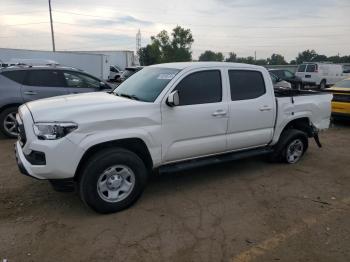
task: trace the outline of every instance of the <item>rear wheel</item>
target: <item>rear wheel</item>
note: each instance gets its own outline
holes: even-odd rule
[[[277,162],[284,162],[289,164],[293,164],[298,162],[302,157],[306,151],[308,147],[308,139],[307,135],[303,132],[299,130],[293,129],[287,129],[281,134],[279,142],[275,145],[274,152],[271,156],[270,160]]]
[[[142,160],[134,153],[128,150],[119,148],[115,149],[109,149],[99,152],[91,157],[83,169],[82,173],[79,180],[79,187],[81,199],[91,208],[100,213],[111,213],[120,211],[129,207],[139,198],[143,191],[147,180],[147,173],[146,168]]]
[[[6,109],[0,113],[0,123],[1,121],[0,131],[6,136],[10,138],[15,138],[18,136],[18,132],[16,124],[16,116],[18,109],[17,107],[11,107]]]
[[[322,80],[319,86],[319,87],[321,90],[326,89],[327,86],[326,81],[327,80]]]

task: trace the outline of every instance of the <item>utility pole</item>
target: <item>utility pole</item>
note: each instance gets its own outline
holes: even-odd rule
[[[257,58],[257,54],[255,50],[254,55],[255,61],[256,63]]]
[[[52,42],[53,52],[55,52],[56,51],[55,46],[54,34],[53,25],[52,15],[51,4],[51,0],[48,0],[49,4],[49,8],[50,20],[51,30]]]

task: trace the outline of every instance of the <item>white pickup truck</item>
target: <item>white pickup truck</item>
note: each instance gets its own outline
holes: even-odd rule
[[[297,163],[308,148],[308,137],[314,137],[318,144],[318,130],[329,128],[332,95],[310,91],[282,90],[274,90],[268,71],[262,67],[244,64],[208,62],[204,63],[193,63],[173,63],[150,66],[143,69],[124,82],[115,90],[109,93],[93,93],[64,96],[39,100],[22,105],[17,116],[19,138],[15,145],[17,162],[22,173],[40,179],[49,179],[56,190],[67,190],[77,186],[83,201],[97,212],[106,213],[119,211],[132,205],[141,194],[146,184],[147,178],[152,170],[167,172],[267,153],[271,160]]]

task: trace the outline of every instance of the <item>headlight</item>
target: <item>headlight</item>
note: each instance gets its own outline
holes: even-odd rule
[[[34,128],[34,132],[39,139],[44,140],[55,140],[63,137],[78,128],[78,126],[76,123],[68,122],[38,122],[40,123],[35,123],[33,127]]]

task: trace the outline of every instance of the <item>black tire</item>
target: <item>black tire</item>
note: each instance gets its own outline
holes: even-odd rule
[[[275,162],[282,162],[286,163],[291,164],[297,163],[302,157],[304,155],[308,148],[308,139],[307,134],[299,130],[293,129],[288,129],[284,131],[283,131],[277,144],[275,145],[274,150],[270,157],[270,161]],[[301,149],[301,155],[294,161],[290,161],[289,155],[288,151],[295,141],[299,141],[298,144],[299,146],[299,142],[302,144]]]
[[[324,79],[320,82],[319,89],[322,90],[323,90],[327,88],[326,80]]]
[[[104,213],[104,214],[117,212],[125,209],[131,206],[141,195],[146,185],[148,174],[145,166],[142,160],[134,153],[128,150],[120,148],[110,148],[99,152],[98,152],[89,158],[82,170],[79,180],[79,190],[82,201],[88,206],[99,213]],[[133,184],[132,188],[125,198],[118,201],[113,202],[106,200],[101,197],[101,191],[97,189],[101,178],[107,172],[109,172],[117,165],[125,167],[133,174]],[[109,181],[110,177],[105,179],[105,181]],[[103,197],[108,198],[108,195]],[[114,188],[108,190],[114,190]],[[119,195],[119,190],[117,194]]]
[[[16,128],[15,133],[13,133],[9,132],[9,125],[5,126],[6,124],[5,122],[9,115],[12,114],[16,114],[18,110],[18,107],[10,107],[4,110],[0,113],[0,129],[1,133],[3,133],[6,137],[11,138],[17,138],[17,130]]]

